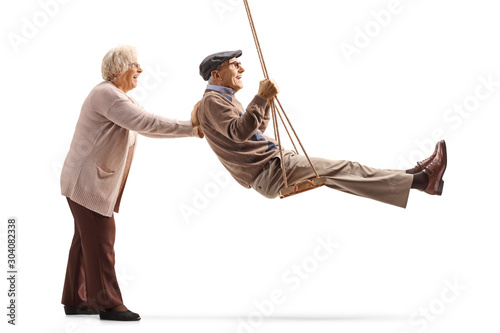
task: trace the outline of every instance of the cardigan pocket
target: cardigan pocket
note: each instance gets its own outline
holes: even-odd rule
[[[98,177],[100,178],[104,178],[109,177],[115,174],[115,171],[109,171],[105,170],[96,164],[96,165],[98,172]]]

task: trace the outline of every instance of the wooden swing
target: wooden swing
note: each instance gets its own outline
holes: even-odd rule
[[[281,199],[325,185],[326,181],[326,177],[320,177],[306,152],[304,147],[277,97],[276,95],[270,102],[275,138],[278,142],[281,160],[281,167],[285,186],[281,189],[279,194]],[[286,131],[297,153],[298,151],[294,141],[282,116],[284,116],[300,146],[312,169],[316,176],[315,178],[302,180],[293,185],[289,185],[287,179],[285,167],[283,159],[283,152],[278,125],[278,121],[277,117],[278,115]],[[245,5],[246,10],[261,65],[265,79],[269,79],[267,69],[264,60],[251,13],[247,0],[243,0]]]

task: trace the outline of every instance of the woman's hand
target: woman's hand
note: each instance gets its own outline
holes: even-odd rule
[[[201,138],[205,137],[204,136],[204,134],[201,128],[199,120],[197,115],[200,101],[198,101],[195,105],[191,113],[191,119],[193,126],[193,127],[198,129],[198,136]]]
[[[198,135],[200,138],[204,138],[204,134],[201,128],[201,126],[199,126],[197,127],[198,131]]]
[[[200,101],[198,101],[195,105],[191,113],[191,120],[193,124],[193,127],[197,127],[200,126],[199,120],[197,115]]]

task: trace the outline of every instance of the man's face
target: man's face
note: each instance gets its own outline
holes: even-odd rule
[[[221,85],[227,87],[232,88],[236,92],[243,88],[242,74],[245,70],[241,65],[237,58],[233,58],[223,63],[219,68],[218,71],[221,77]]]

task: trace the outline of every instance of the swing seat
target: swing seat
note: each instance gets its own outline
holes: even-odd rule
[[[315,177],[317,178],[303,180],[296,183],[295,185],[282,188],[279,193],[281,199],[300,193],[313,189],[320,187],[326,184],[326,177]]]

